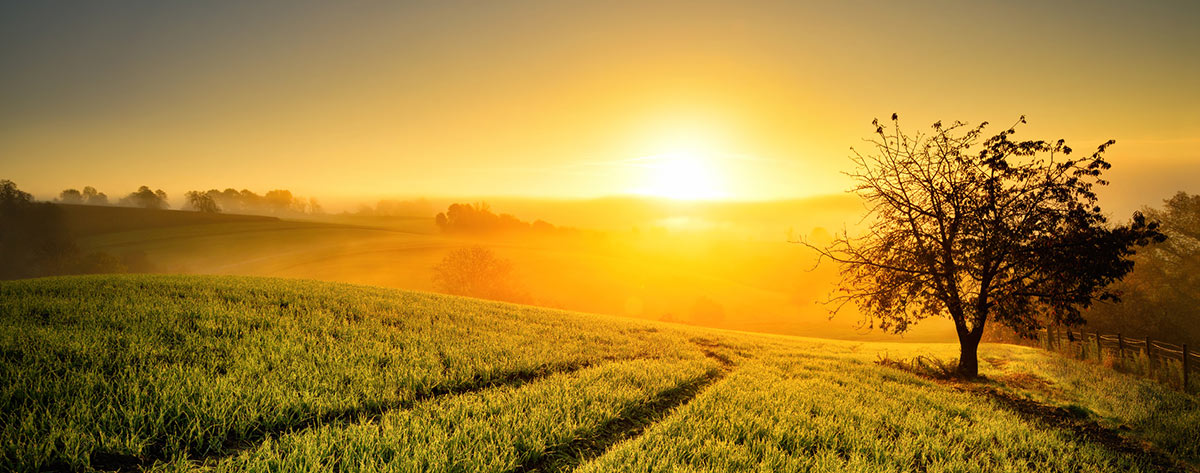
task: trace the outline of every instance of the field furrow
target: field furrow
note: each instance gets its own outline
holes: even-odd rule
[[[700,471],[835,471],[858,472],[910,471],[1157,471],[1155,466],[1076,438],[1069,432],[1041,428],[983,399],[903,373],[887,373],[870,364],[811,352],[781,353],[748,362],[727,378],[636,439],[619,444],[600,457],[575,470],[584,473],[615,471],[638,472]]]
[[[720,369],[710,361],[633,360],[608,363],[570,373],[557,374],[519,386],[506,386],[418,403],[411,409],[390,411],[377,418],[351,425],[325,425],[277,438],[234,456],[202,466],[219,471],[289,471],[293,470],[471,472],[521,471],[522,465],[534,465],[562,451],[562,446],[579,446],[579,439],[605,439],[610,432],[622,432],[628,416],[664,409],[713,381]],[[179,461],[158,466],[159,471],[187,471],[197,465]]]
[[[259,427],[246,433],[227,437],[223,443],[223,448],[211,450],[205,453],[191,453],[187,459],[199,463],[218,461],[224,457],[232,456],[243,450],[252,449],[267,440],[282,435],[328,425],[351,424],[374,421],[391,410],[411,409],[416,404],[444,396],[461,395],[498,387],[514,387],[557,374],[568,374],[600,363],[584,361],[557,365],[547,365],[531,370],[516,371],[493,378],[451,387],[439,387],[414,396],[410,399],[363,403],[357,406],[323,412],[291,424]],[[140,456],[97,450],[91,453],[90,468],[109,471],[140,471],[168,459],[164,453],[167,442],[155,442],[144,449],[145,453]]]
[[[231,445],[331,421],[352,420],[447,393],[467,392],[487,386],[509,384],[545,373],[617,359],[649,358],[704,359],[686,338],[583,314],[565,318],[533,308],[423,294],[311,282],[231,278],[99,277],[4,283],[0,286],[0,349],[5,357],[0,367],[0,413],[3,463],[19,470],[55,467],[118,466],[164,459],[205,457],[226,451]]]
[[[689,401],[701,392],[724,377],[725,371],[713,369],[704,376],[690,381],[658,394],[646,403],[632,406],[617,417],[607,420],[598,427],[583,433],[567,443],[550,447],[530,460],[508,471],[512,473],[544,473],[569,471],[580,464],[600,455],[619,442],[639,436],[647,428],[667,417],[673,410]]]

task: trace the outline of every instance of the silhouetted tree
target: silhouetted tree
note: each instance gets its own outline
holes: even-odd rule
[[[308,200],[307,213],[314,215],[324,214],[323,208],[315,197],[310,197]]]
[[[1048,323],[1075,325],[1084,322],[1080,310],[1099,300],[1118,300],[1118,294],[1107,286],[1131,271],[1133,248],[1166,238],[1138,212],[1129,224],[1110,226],[1098,206],[1094,186],[1108,184],[1099,176],[1111,165],[1101,157],[1112,141],[1104,143],[1090,156],[1075,159],[1063,141],[1011,141],[1015,126],[982,140],[985,123],[973,128],[957,122],[947,127],[935,122],[930,135],[903,133],[894,114],[891,130],[875,122],[874,151],[868,154],[853,153],[854,170],[847,174],[856,181],[855,192],[869,205],[869,229],[852,239],[843,231],[828,247],[809,246],[841,265],[842,292],[831,303],[854,302],[872,325],[898,334],[917,321],[932,316],[947,316],[954,322],[961,346],[958,373],[966,378],[978,376],[977,348],[987,322],[991,319],[1026,335]]]
[[[108,199],[106,195],[97,191],[94,187],[86,186],[82,192],[73,188],[64,190],[60,194],[56,201],[63,204],[108,205]]]
[[[108,198],[106,194],[99,192],[93,187],[89,186],[85,186],[82,192],[82,198],[84,199],[84,203],[88,205],[108,205]]]
[[[79,190],[73,189],[66,189],[61,192],[57,200],[58,202],[66,204],[80,204],[84,203],[84,199],[83,195]]]
[[[9,180],[5,179],[0,181],[0,211],[10,211],[16,208],[22,208],[33,203],[32,195],[23,191],[19,190],[15,183]]]
[[[521,220],[510,214],[498,214],[493,213],[487,203],[471,204],[456,203],[449,206],[446,212],[436,214],[435,219],[436,225],[445,233],[485,234],[507,232],[523,232],[534,231],[546,233],[569,233],[574,230],[563,227],[558,227],[540,220],[536,221],[532,224]]]
[[[268,209],[275,213],[282,213],[287,211],[292,208],[293,200],[293,196],[291,192],[287,190],[276,189],[269,191],[265,194],[263,199]]]
[[[435,217],[435,221],[444,232],[451,233],[457,232],[464,233],[485,233],[497,230],[499,225],[499,217],[492,213],[489,206],[484,202],[476,205],[455,203],[450,205],[444,214],[440,213]]]
[[[263,198],[255,193],[247,189],[242,189],[239,193],[240,200],[243,210],[259,209],[263,207]]]
[[[150,209],[165,209],[169,207],[167,200],[167,194],[160,189],[152,191],[148,186],[141,186],[138,190],[121,199],[120,205],[139,207]]]
[[[190,191],[185,194],[188,205],[193,209],[199,212],[208,213],[219,213],[221,209],[211,194],[207,192]]]
[[[512,274],[513,267],[509,261],[499,258],[489,249],[478,246],[454,249],[434,268],[434,282],[438,289],[449,294],[517,302],[524,302],[528,297],[520,291]]]
[[[211,190],[207,191],[221,209],[226,212],[232,213],[244,211],[244,209],[240,199],[241,195],[238,191],[232,188],[227,188],[222,191]]]

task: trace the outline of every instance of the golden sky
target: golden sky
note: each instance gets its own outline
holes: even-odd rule
[[[1200,191],[1200,6],[1197,2],[504,2],[146,2],[100,3],[5,2],[0,10],[0,175],[46,199],[64,188],[92,185],[114,196],[146,184],[177,196],[192,188],[283,188],[332,200],[384,196],[518,196],[576,198],[629,194],[756,200],[800,197],[843,191],[847,151],[870,132],[870,119],[898,112],[906,124],[921,128],[936,120],[990,121],[1004,127],[1027,114],[1027,138],[1065,138],[1080,152],[1114,137],[1112,191],[1118,210],[1155,202],[1176,190]]]

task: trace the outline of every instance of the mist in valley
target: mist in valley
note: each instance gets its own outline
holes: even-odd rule
[[[438,284],[437,271],[455,251],[479,247],[510,268],[501,276],[515,298],[463,291],[459,294],[558,308],[738,330],[855,339],[900,339],[861,327],[858,315],[848,306],[833,317],[824,302],[835,288],[836,270],[831,264],[816,265],[815,254],[795,243],[799,238],[817,242],[842,228],[859,203],[846,196],[830,196],[771,202],[706,202],[630,197],[584,200],[518,199],[386,199],[337,213],[307,213],[255,218],[232,213],[176,212],[95,217],[94,213],[119,209],[76,206],[67,217],[83,248],[115,254],[143,253],[161,272],[248,275],[311,279],[455,294],[454,288]],[[953,327],[931,323],[905,335],[904,340],[949,340]],[[455,209],[468,209],[467,215],[445,222]],[[182,216],[205,220],[166,222]]]

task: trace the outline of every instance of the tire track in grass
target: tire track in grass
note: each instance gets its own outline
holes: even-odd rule
[[[736,365],[730,358],[713,350],[716,346],[697,342],[705,356],[717,362],[720,366],[676,387],[662,392],[646,403],[629,408],[616,417],[602,424],[592,432],[568,443],[550,447],[528,462],[517,466],[505,473],[543,473],[568,471],[585,462],[598,457],[618,443],[641,436],[647,430],[670,415],[675,409],[684,405],[712,385],[724,378]]]
[[[438,387],[418,393],[412,399],[381,402],[370,402],[353,407],[334,410],[294,423],[256,428],[243,435],[230,434],[223,440],[221,449],[200,454],[189,454],[188,459],[193,462],[204,463],[228,457],[261,444],[269,438],[330,424],[353,424],[377,419],[389,411],[409,409],[419,403],[441,397],[462,395],[499,387],[515,387],[558,374],[568,374],[610,362],[655,359],[654,357],[605,357],[598,360],[539,366],[531,369],[514,371],[495,378],[476,381],[449,387]],[[165,450],[167,442],[162,439],[151,443],[141,456],[98,450],[92,452],[89,457],[91,469],[107,471],[128,472],[140,471],[170,459]],[[83,468],[73,469],[63,461],[45,466],[42,471],[51,472],[90,471]]]

